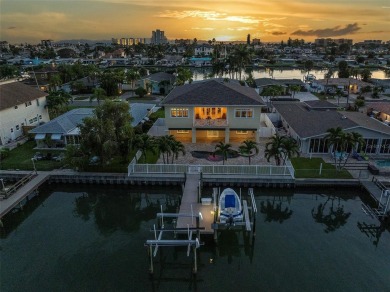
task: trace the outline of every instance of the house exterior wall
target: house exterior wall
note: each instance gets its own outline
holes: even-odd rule
[[[246,136],[258,142],[258,131],[260,127],[261,107],[243,106],[238,107],[236,106],[229,107],[223,106],[212,106],[215,107],[227,108],[227,113],[226,117],[227,121],[227,127],[213,128],[209,126],[202,127],[198,126],[194,128],[194,120],[195,107],[191,106],[171,106],[165,105],[165,122],[167,127],[174,136],[179,137],[173,130],[188,129],[192,129],[194,132],[192,142],[198,142],[200,140],[206,141],[212,140],[225,141],[225,137],[229,141],[232,139],[239,139],[244,138],[244,134],[235,135],[236,131],[241,131],[248,130],[250,133]],[[172,117],[171,113],[173,109],[188,109],[188,117]],[[236,111],[241,111],[244,110],[252,110],[252,117],[236,117]],[[207,130],[211,131],[212,130],[220,131],[218,137],[207,137]],[[234,137],[231,137],[232,133]]]
[[[37,126],[43,122],[47,122],[50,120],[47,109],[45,108],[46,102],[46,97],[41,97],[34,100],[30,103],[26,103],[20,104],[15,109],[14,107],[5,109],[0,112],[0,145],[3,145],[11,141],[15,140],[19,137],[23,135],[23,126]]]

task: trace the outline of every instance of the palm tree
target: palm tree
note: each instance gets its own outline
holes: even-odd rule
[[[90,98],[90,102],[92,102],[94,98],[95,99],[96,99],[99,105],[101,100],[105,100],[107,98],[106,93],[106,91],[102,88],[96,88],[93,90],[93,94]]]
[[[299,148],[298,144],[295,139],[294,139],[290,137],[285,137],[285,139],[283,139],[282,148],[282,156],[284,164],[286,164],[287,159],[290,159],[295,156],[299,156]]]
[[[185,147],[182,142],[175,140],[173,136],[173,140],[171,140],[171,145],[170,145],[172,157],[172,162],[171,162],[173,165],[174,158],[177,159],[179,155],[179,153],[183,153],[181,154],[185,155]]]
[[[241,155],[244,155],[248,157],[248,162],[250,166],[251,163],[251,156],[253,155],[252,151],[254,150],[255,154],[258,154],[259,152],[256,142],[255,142],[251,140],[246,140],[241,143],[244,145],[239,146],[239,151]]]
[[[135,148],[136,148],[141,151],[143,158],[144,156],[144,160],[146,163],[147,155],[147,151],[149,151],[153,153],[154,155],[155,151],[155,145],[154,138],[144,133],[143,134],[137,135],[135,136],[134,143]]]
[[[126,75],[126,79],[129,83],[130,82],[132,89],[134,89],[135,81],[139,79],[141,77],[138,71],[134,69],[131,69],[127,71]]]
[[[279,136],[277,135],[270,138],[271,141],[267,142],[265,146],[265,149],[264,156],[267,160],[269,162],[272,157],[274,158],[277,166],[281,164],[282,155],[283,155],[282,149],[283,139],[284,141],[284,136]]]
[[[167,135],[159,137],[156,141],[157,149],[159,151],[160,155],[162,155],[164,164],[168,163],[168,156],[171,151],[171,149],[169,141],[169,136]],[[165,155],[166,153],[166,157]]]
[[[62,80],[60,75],[58,74],[52,75],[49,81],[49,86],[50,90],[55,91],[57,91],[62,84]]]
[[[215,147],[216,150],[213,152],[216,154],[220,154],[223,158],[223,165],[226,159],[227,161],[228,155],[231,150],[232,145],[230,143],[218,142],[218,143]]]
[[[49,93],[49,94],[46,98],[47,103],[46,104],[50,112],[50,116],[52,120],[54,118],[66,111],[66,105],[68,104],[72,97],[71,95],[63,91],[53,91]]]
[[[300,85],[290,85],[289,88],[292,94],[291,96],[292,98],[293,99],[295,95],[295,93],[300,91],[301,87]]]

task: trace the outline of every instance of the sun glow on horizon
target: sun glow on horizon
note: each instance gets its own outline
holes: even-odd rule
[[[42,39],[107,39],[125,37],[137,37],[150,38],[152,30],[159,29],[164,31],[168,39],[182,38],[204,40],[216,39],[221,41],[244,40],[248,34],[267,42],[286,40],[290,37],[311,41],[320,37],[343,38],[350,38],[355,40],[374,39],[390,40],[390,21],[388,14],[388,0],[373,0],[365,2],[348,0],[313,0],[309,2],[301,0],[287,2],[283,1],[248,0],[240,2],[217,0],[188,1],[172,0],[165,4],[162,0],[81,0],[75,1],[19,0],[7,1],[1,0],[1,19],[0,32],[3,40],[11,42],[21,42],[38,41]]]

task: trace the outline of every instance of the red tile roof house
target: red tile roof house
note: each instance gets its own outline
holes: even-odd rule
[[[50,120],[46,106],[46,97],[48,94],[42,91],[20,82],[5,82],[0,84],[0,145],[5,145],[10,142],[16,140],[23,135],[23,127],[28,126],[36,126],[42,123],[48,122]]]

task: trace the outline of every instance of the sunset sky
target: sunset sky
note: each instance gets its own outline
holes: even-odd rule
[[[37,43],[42,39],[51,39],[55,41],[70,39],[108,40],[112,38],[131,37],[141,37],[150,38],[152,30],[159,29],[164,30],[168,39],[184,38],[206,40],[214,38],[219,41],[245,40],[248,33],[253,38],[260,38],[264,43],[298,38],[308,41],[323,37],[340,38],[351,38],[355,42],[368,39],[390,40],[390,0],[300,0],[296,1],[282,0],[244,0],[240,1],[204,0],[191,1],[183,0],[33,0],[0,0],[0,40],[6,40],[12,44],[22,42]]]

